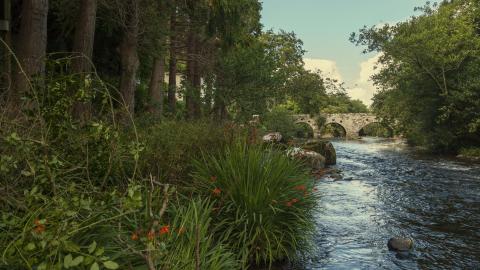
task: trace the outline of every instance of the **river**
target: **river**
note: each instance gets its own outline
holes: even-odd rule
[[[359,141],[339,141],[333,142],[337,152],[337,168],[342,171],[343,179],[337,180],[327,176],[318,182],[318,188],[321,195],[318,217],[318,230],[313,254],[301,268],[308,269],[480,269],[480,166],[443,158],[421,156],[398,142],[381,139],[365,138]],[[388,251],[386,244],[391,236],[404,236],[414,238],[415,246],[414,251],[407,255],[401,255]]]

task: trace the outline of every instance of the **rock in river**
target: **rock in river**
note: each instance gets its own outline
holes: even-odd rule
[[[269,133],[262,137],[264,143],[278,143],[282,141],[283,136],[279,132],[275,132],[273,133]]]
[[[324,168],[325,168],[325,163],[326,159],[320,154],[316,152],[299,148],[294,148],[287,151],[287,155],[298,159],[303,160],[312,167],[313,170],[318,170]]]
[[[314,151],[324,156],[326,160],[326,165],[335,165],[336,163],[336,152],[334,147],[331,142],[326,141],[322,140],[311,140],[300,146],[304,149]]]
[[[387,245],[390,251],[408,251],[412,249],[413,247],[413,240],[409,238],[394,237],[394,238],[389,239]]]

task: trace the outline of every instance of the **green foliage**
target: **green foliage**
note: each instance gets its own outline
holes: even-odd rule
[[[472,157],[479,158],[480,156],[480,147],[471,147],[469,148],[464,148],[460,149],[459,154],[466,157]]]
[[[324,107],[320,108],[322,113],[368,113],[369,111],[366,105],[359,100],[353,100],[344,92],[337,92],[329,95],[329,97]]]
[[[323,137],[346,137],[346,132],[344,128],[341,125],[333,123],[334,124],[329,124],[323,127],[321,131]]]
[[[224,269],[239,269],[240,265],[234,254],[228,250],[225,244],[216,240],[213,232],[218,229],[211,216],[214,215],[212,211],[214,203],[196,198],[185,204],[173,207],[172,212],[174,218],[172,222],[172,227],[177,228],[177,234],[171,238],[168,253],[162,265],[166,268],[171,269],[195,269],[197,262],[201,269],[223,270]]]
[[[152,175],[158,178],[173,182],[186,180],[191,171],[191,160],[200,157],[202,152],[207,151],[216,151],[221,149],[231,142],[236,138],[245,136],[245,131],[233,124],[220,125],[206,120],[204,121],[189,122],[183,121],[169,121],[150,123],[151,122],[141,123],[138,131],[138,135],[144,146],[140,165],[140,170],[145,176]]]
[[[287,140],[295,136],[298,128],[296,124],[290,111],[287,110],[280,107],[278,107],[269,112],[262,118],[262,123],[267,132],[280,132]]]
[[[214,200],[216,212],[214,216],[214,222],[219,225],[222,234],[231,248],[240,258],[243,263],[262,264],[270,265],[276,261],[284,259],[293,259],[303,250],[308,247],[312,236],[314,207],[318,198],[314,190],[314,183],[305,167],[299,162],[289,159],[284,153],[271,149],[266,149],[259,146],[248,146],[244,144],[236,144],[229,147],[218,155],[209,154],[195,163],[196,170],[193,175],[198,191],[205,196],[209,196]]]
[[[478,1],[466,0],[462,1],[445,1],[437,6],[426,6],[420,9],[423,14],[392,26],[388,25],[379,28],[375,27],[362,29],[358,35],[352,35],[352,41],[367,47],[366,51],[377,51],[381,53],[379,73],[372,78],[381,89],[374,99],[373,109],[384,121],[406,136],[412,144],[425,146],[433,151],[454,152],[462,147],[480,144],[480,113],[479,92],[480,85],[477,75],[480,69],[478,54],[480,47],[480,38],[478,34],[479,6]]]
[[[244,46],[238,46],[224,53],[221,58],[216,68],[217,76],[215,82],[215,88],[220,89],[216,95],[216,98],[221,100],[234,113],[233,116],[236,120],[243,121],[250,119],[252,114],[264,114],[274,104],[278,104],[286,99],[289,89],[285,86],[286,82],[302,69],[303,62],[302,57],[303,53],[302,44],[293,33],[280,32],[278,35],[269,31],[261,35],[257,38],[250,38],[246,40],[248,45]]]
[[[364,136],[383,137],[387,138],[393,136],[392,130],[380,123],[373,123],[364,127],[360,132],[360,136]]]

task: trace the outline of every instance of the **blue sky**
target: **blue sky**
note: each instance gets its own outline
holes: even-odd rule
[[[424,5],[425,0],[263,0],[262,22],[265,29],[293,31],[304,42],[306,67],[312,69],[320,69],[329,76],[344,81],[349,89],[349,94],[353,97],[361,100],[368,104],[375,88],[368,81],[368,77],[374,72],[373,68],[376,55],[372,54],[366,55],[361,54],[362,48],[356,47],[348,41],[350,33],[357,31],[365,25],[369,26],[385,23],[394,23],[405,20],[415,14],[414,7]]]

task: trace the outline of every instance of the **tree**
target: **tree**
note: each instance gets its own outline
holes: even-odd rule
[[[135,0],[127,0],[124,7],[125,17],[124,25],[125,31],[119,48],[121,63],[121,71],[120,86],[119,90],[126,107],[126,110],[133,115],[135,111],[135,101],[136,79],[137,70],[139,66],[138,46],[139,30],[139,3]]]
[[[97,0],[81,0],[80,4],[80,8],[76,24],[74,37],[73,50],[74,53],[79,54],[73,59],[72,68],[75,73],[87,74],[91,71],[92,63],[92,59],[96,22]],[[91,105],[89,100],[83,102],[79,101],[74,104],[74,115],[83,121],[89,118],[91,111]]]
[[[177,35],[176,31],[177,17],[177,8],[174,3],[172,13],[170,19],[170,33],[169,56],[169,71],[168,94],[168,99],[169,109],[170,113],[175,114],[176,110],[176,94],[177,82],[176,78],[177,74],[177,48],[176,50],[177,42]]]
[[[35,78],[41,78],[45,71],[45,62],[47,42],[47,27],[48,5],[48,0],[24,0],[22,5],[20,26],[17,39],[13,42],[17,56],[21,66],[15,66],[13,73],[13,90],[10,96],[10,101],[14,104],[20,104],[20,97],[24,95],[31,87],[30,81]]]
[[[374,27],[362,29],[358,35],[353,34],[351,40],[359,45],[367,46],[366,52],[375,51],[383,53],[379,61],[382,68],[373,78],[381,90],[374,98],[373,110],[385,121],[407,136],[411,143],[424,146],[437,151],[454,152],[464,145],[480,143],[479,82],[476,78],[479,66],[480,39],[476,24],[479,17],[478,11],[479,5],[478,1],[458,1],[444,2],[438,6],[426,6],[420,9],[424,14],[393,26],[387,25],[380,28]]]
[[[157,115],[163,115],[164,91],[165,64],[166,56],[166,39],[167,35],[166,30],[168,26],[168,15],[169,13],[167,8],[166,1],[161,0],[157,5],[157,14],[160,18],[159,23],[159,30],[157,29],[159,33],[155,41],[157,49],[157,53],[154,60],[151,78],[150,79],[149,89],[150,105],[150,109]]]

